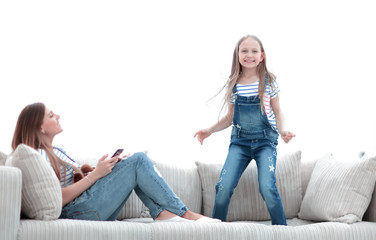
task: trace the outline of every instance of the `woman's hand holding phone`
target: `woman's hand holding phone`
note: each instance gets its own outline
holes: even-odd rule
[[[123,149],[117,149],[110,159],[107,159],[108,155],[108,154],[105,155],[101,157],[98,161],[96,166],[90,175],[90,178],[94,178],[95,181],[109,174],[112,170],[112,168],[117,164],[115,163],[119,162],[122,158],[118,156],[123,152]]]
[[[114,156],[119,156],[123,151],[123,149],[117,149],[114,154],[113,154],[111,158],[116,157]]]
[[[113,155],[112,155],[111,159],[117,157],[117,162],[116,163],[120,161],[120,160],[123,158],[119,157],[121,153],[122,153],[124,149],[117,149]]]

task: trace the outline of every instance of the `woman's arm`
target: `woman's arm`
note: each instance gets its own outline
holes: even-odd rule
[[[87,176],[69,186],[64,188],[62,188],[62,201],[63,199],[62,205],[64,206],[73,200],[86,190],[92,186],[92,184],[98,179],[94,179],[94,177],[90,176],[91,177]],[[86,179],[89,178],[92,183],[91,183]]]
[[[104,156],[98,160],[97,166],[95,168],[93,172],[92,172],[87,176],[67,187],[63,188],[62,187],[62,192],[63,206],[64,206],[73,200],[89,188],[99,179],[105,176],[110,173],[117,162],[120,158],[119,157],[115,157],[107,160],[106,159],[108,155]]]
[[[211,135],[212,133],[220,131],[227,128],[228,127],[232,124],[234,111],[234,104],[229,104],[228,111],[226,115],[215,124],[209,128],[203,129],[195,133],[194,137],[199,136],[197,137],[201,144],[203,144],[204,139],[205,139]]]
[[[277,128],[281,135],[281,138],[287,143],[296,135],[291,132],[285,130],[285,120],[284,115],[281,109],[279,101],[279,97],[278,94],[275,98],[271,99],[271,105],[273,110],[276,117]]]

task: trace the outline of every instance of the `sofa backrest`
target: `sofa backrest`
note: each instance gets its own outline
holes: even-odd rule
[[[170,186],[172,187],[174,191],[191,210],[197,212],[201,212],[202,202],[202,193],[196,189],[202,189],[199,175],[196,166],[182,167],[167,163],[155,162],[157,168]],[[139,199],[133,191],[125,206],[121,212],[118,219],[146,217],[150,217],[148,210]],[[316,163],[318,159],[310,160],[305,159],[301,163],[301,186],[302,198],[304,197],[309,181]],[[376,222],[376,191],[374,191],[371,202],[364,216],[363,220]],[[95,165],[97,160],[91,159],[81,159],[79,163],[88,163]]]

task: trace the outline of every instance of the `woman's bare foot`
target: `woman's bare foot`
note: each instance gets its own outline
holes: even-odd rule
[[[159,214],[155,220],[166,220],[179,216],[169,211],[165,210],[166,211],[163,211]]]
[[[166,210],[160,213],[155,220],[155,222],[194,222],[194,221],[186,219],[183,218],[173,213]]]
[[[221,222],[221,220],[207,217],[197,213],[193,212],[189,210],[186,213],[181,216],[181,217],[189,220],[210,222]]]
[[[203,217],[203,215],[193,212],[189,210],[188,211],[180,217],[190,220],[194,220],[194,221],[198,220],[198,219]]]

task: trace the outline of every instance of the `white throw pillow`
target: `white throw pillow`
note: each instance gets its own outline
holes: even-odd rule
[[[376,157],[370,158],[366,160],[357,160],[352,162],[336,161],[333,156],[328,154],[317,161],[310,180],[308,184],[306,193],[303,199],[299,214],[299,218],[314,221],[333,221],[347,223],[353,223],[361,220],[370,202],[375,185],[376,177]]]
[[[237,187],[236,187],[229,206],[227,221],[235,221],[248,220],[252,221],[269,220],[270,216],[268,212],[264,201],[259,191],[257,168],[254,159],[250,164],[241,177]],[[285,155],[277,158],[276,177],[277,187],[282,200],[285,213],[287,218],[292,218],[297,216],[302,199],[301,188],[301,152],[298,151],[294,153]],[[223,164],[212,164],[200,162],[196,162],[198,169],[202,185],[203,199],[203,214],[211,217],[213,212],[215,195],[215,186],[218,180]]]
[[[20,144],[13,153],[9,155],[6,161],[6,165],[16,167],[20,169],[22,173],[22,203],[21,212],[30,218],[41,220],[53,220],[60,217],[62,206],[62,193],[60,184],[53,170],[42,156],[37,151],[30,147],[23,144]]]
[[[0,166],[6,165],[5,164],[5,160],[6,162],[7,155],[2,152],[0,152]]]

